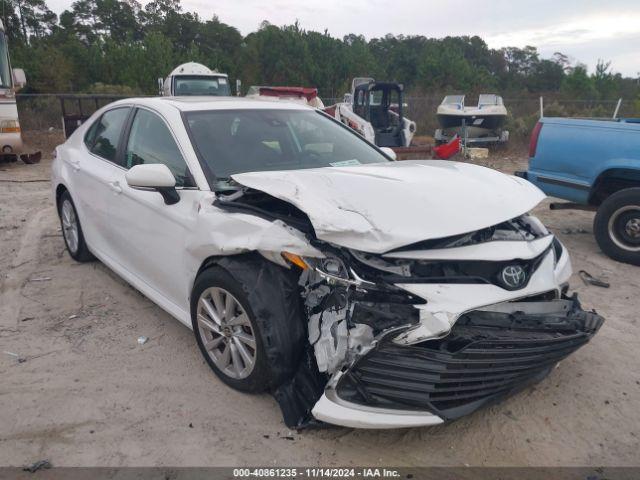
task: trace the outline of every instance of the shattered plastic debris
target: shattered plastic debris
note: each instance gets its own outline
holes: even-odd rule
[[[44,469],[48,469],[52,468],[52,463],[48,460],[39,460],[28,466],[23,467],[23,471],[34,473],[39,470]]]
[[[593,276],[589,273],[584,270],[580,270],[579,275],[580,277],[586,285],[592,285],[604,288],[609,288],[610,284],[607,282],[597,278]]]
[[[22,357],[19,355],[15,353],[7,351],[4,352],[4,353],[15,358],[17,358],[16,359],[18,363],[22,363],[26,362],[26,358]]]
[[[566,228],[568,229],[564,229],[560,232],[563,234],[585,234],[589,233],[586,229],[582,228]]]
[[[137,340],[137,342],[139,345],[143,345],[148,342],[149,338],[145,336],[139,336]]]

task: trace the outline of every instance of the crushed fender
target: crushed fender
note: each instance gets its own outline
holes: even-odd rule
[[[311,410],[323,393],[328,377],[319,372],[312,352],[308,347],[304,352],[295,374],[289,379],[274,389],[273,394],[281,409],[285,423],[287,427],[299,429],[311,426],[319,422],[311,416]]]
[[[277,387],[274,391],[274,395],[281,408],[286,425],[291,428],[303,428],[317,423],[311,414],[312,408],[320,398],[331,376],[342,369],[348,368],[354,361],[374,346],[376,336],[387,330],[403,325],[410,325],[419,322],[418,310],[412,305],[387,303],[374,301],[379,295],[356,289],[355,287],[328,283],[318,272],[311,270],[304,270],[299,278],[307,328],[308,345],[293,376]]]

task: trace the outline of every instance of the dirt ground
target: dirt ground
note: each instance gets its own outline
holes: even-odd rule
[[[611,283],[609,290],[586,285],[574,274],[571,287],[580,294],[584,306],[596,309],[607,321],[593,341],[562,363],[545,381],[497,405],[447,425],[429,428],[383,431],[371,431],[340,428],[293,432],[284,427],[279,409],[270,395],[243,395],[224,386],[204,364],[192,333],[98,262],[77,265],[65,251],[48,183],[52,147],[61,140],[59,132],[46,132],[27,138],[44,152],[42,164],[29,166],[19,162],[0,166],[0,465],[21,466],[47,457],[55,466],[321,465],[326,466],[373,465],[416,466],[430,465],[535,466],[583,465],[590,466],[628,466],[640,464],[640,358],[638,317],[640,269],[615,262],[601,254],[592,235],[593,213],[577,211],[548,211],[548,200],[535,211],[571,251],[575,271],[583,269]],[[525,168],[524,153],[502,153],[485,160],[486,165],[507,172]],[[142,347],[136,341],[141,334],[150,338]]]

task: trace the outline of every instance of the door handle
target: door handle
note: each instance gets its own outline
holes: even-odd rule
[[[76,172],[80,170],[80,161],[78,160],[71,160],[70,158],[69,163],[70,163],[72,167]]]
[[[122,193],[122,189],[118,181],[113,181],[115,182],[109,182],[109,186],[112,191],[116,194],[118,194]]]

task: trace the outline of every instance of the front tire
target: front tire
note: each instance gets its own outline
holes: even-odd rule
[[[598,209],[594,221],[594,232],[596,240],[602,251],[614,260],[635,265],[640,265],[640,188],[628,188],[617,192],[605,199]]]
[[[58,206],[58,211],[65,244],[70,256],[75,260],[79,262],[87,262],[91,261],[95,258],[89,250],[85,240],[79,218],[74,204],[68,191],[64,191],[61,195]]]
[[[237,390],[253,393],[277,387],[294,372],[298,365],[305,335],[299,306],[300,300],[295,280],[290,272],[255,255],[222,258],[219,263],[201,272],[195,282],[191,297],[191,310],[192,324],[197,343],[208,365],[223,382]]]

